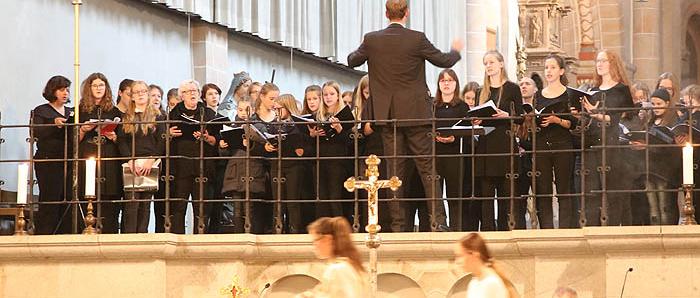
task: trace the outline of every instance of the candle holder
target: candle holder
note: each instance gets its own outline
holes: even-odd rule
[[[85,196],[88,201],[86,217],[85,215],[84,220],[86,226],[82,233],[82,234],[87,235],[93,235],[98,234],[98,233],[94,226],[96,222],[96,217],[94,217],[93,212],[93,205],[92,201],[94,200],[95,196],[90,195],[86,196]]]
[[[695,217],[695,209],[693,199],[693,184],[683,184],[684,194],[685,194],[684,205],[682,209],[682,215],[680,225],[697,225]]]
[[[28,235],[27,231],[25,229],[26,223],[24,215],[24,209],[26,205],[27,204],[18,204],[17,207],[17,214],[15,224],[15,231],[14,236],[21,236]]]

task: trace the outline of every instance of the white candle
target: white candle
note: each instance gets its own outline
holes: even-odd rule
[[[94,196],[95,194],[96,166],[96,162],[94,158],[90,158],[86,161],[85,166],[85,196]]]
[[[18,166],[17,190],[17,204],[27,204],[27,192],[28,172],[29,166],[25,163],[20,163]]]
[[[683,154],[683,184],[691,185],[694,181],[693,180],[693,148],[690,143],[686,143],[682,150]]]

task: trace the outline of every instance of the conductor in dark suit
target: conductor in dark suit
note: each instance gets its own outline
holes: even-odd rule
[[[369,67],[370,91],[373,109],[373,119],[378,121],[377,125],[386,125],[382,131],[385,155],[402,155],[411,154],[424,156],[414,158],[427,196],[433,199],[428,206],[432,230],[446,230],[446,218],[443,202],[434,198],[441,198],[442,190],[435,177],[431,155],[432,151],[433,138],[430,133],[432,128],[430,120],[432,113],[429,91],[425,79],[425,60],[436,66],[444,68],[451,67],[461,59],[460,52],[464,43],[460,40],[453,41],[450,53],[444,53],[434,47],[424,33],[404,28],[409,12],[406,0],[387,0],[386,5],[386,16],[391,23],[387,28],[366,34],[361,45],[348,56],[348,66],[355,67],[367,62]],[[397,232],[406,231],[404,211],[399,201],[391,201],[389,205],[392,231]],[[402,179],[406,179],[408,161],[404,157],[388,160],[389,176],[395,175]],[[389,124],[385,121],[394,119],[398,120]],[[396,136],[392,125],[396,126]]]

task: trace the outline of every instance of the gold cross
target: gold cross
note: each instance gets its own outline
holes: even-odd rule
[[[369,179],[367,180],[356,180],[354,176],[349,178],[344,182],[344,186],[349,192],[353,192],[356,189],[364,189],[368,191],[368,225],[366,228],[367,232],[372,233],[378,232],[381,228],[378,224],[378,190],[384,188],[389,188],[393,191],[396,191],[403,183],[395,175],[388,180],[379,180],[379,172],[378,165],[382,162],[376,155],[372,154],[365,161],[367,168],[364,175]]]

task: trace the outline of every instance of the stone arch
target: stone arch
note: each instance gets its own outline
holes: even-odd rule
[[[460,278],[453,284],[448,293],[446,297],[449,298],[457,298],[466,297],[466,293],[468,284],[471,280],[472,278],[472,274],[468,274]]]
[[[378,297],[397,298],[411,297],[412,298],[422,298],[426,297],[425,293],[418,283],[409,277],[398,273],[383,273],[378,275],[377,281],[378,283]]]
[[[291,274],[283,277],[270,284],[270,287],[266,289],[262,288],[260,297],[267,298],[276,298],[291,297],[313,288],[321,282],[317,279],[308,275],[302,274]]]

